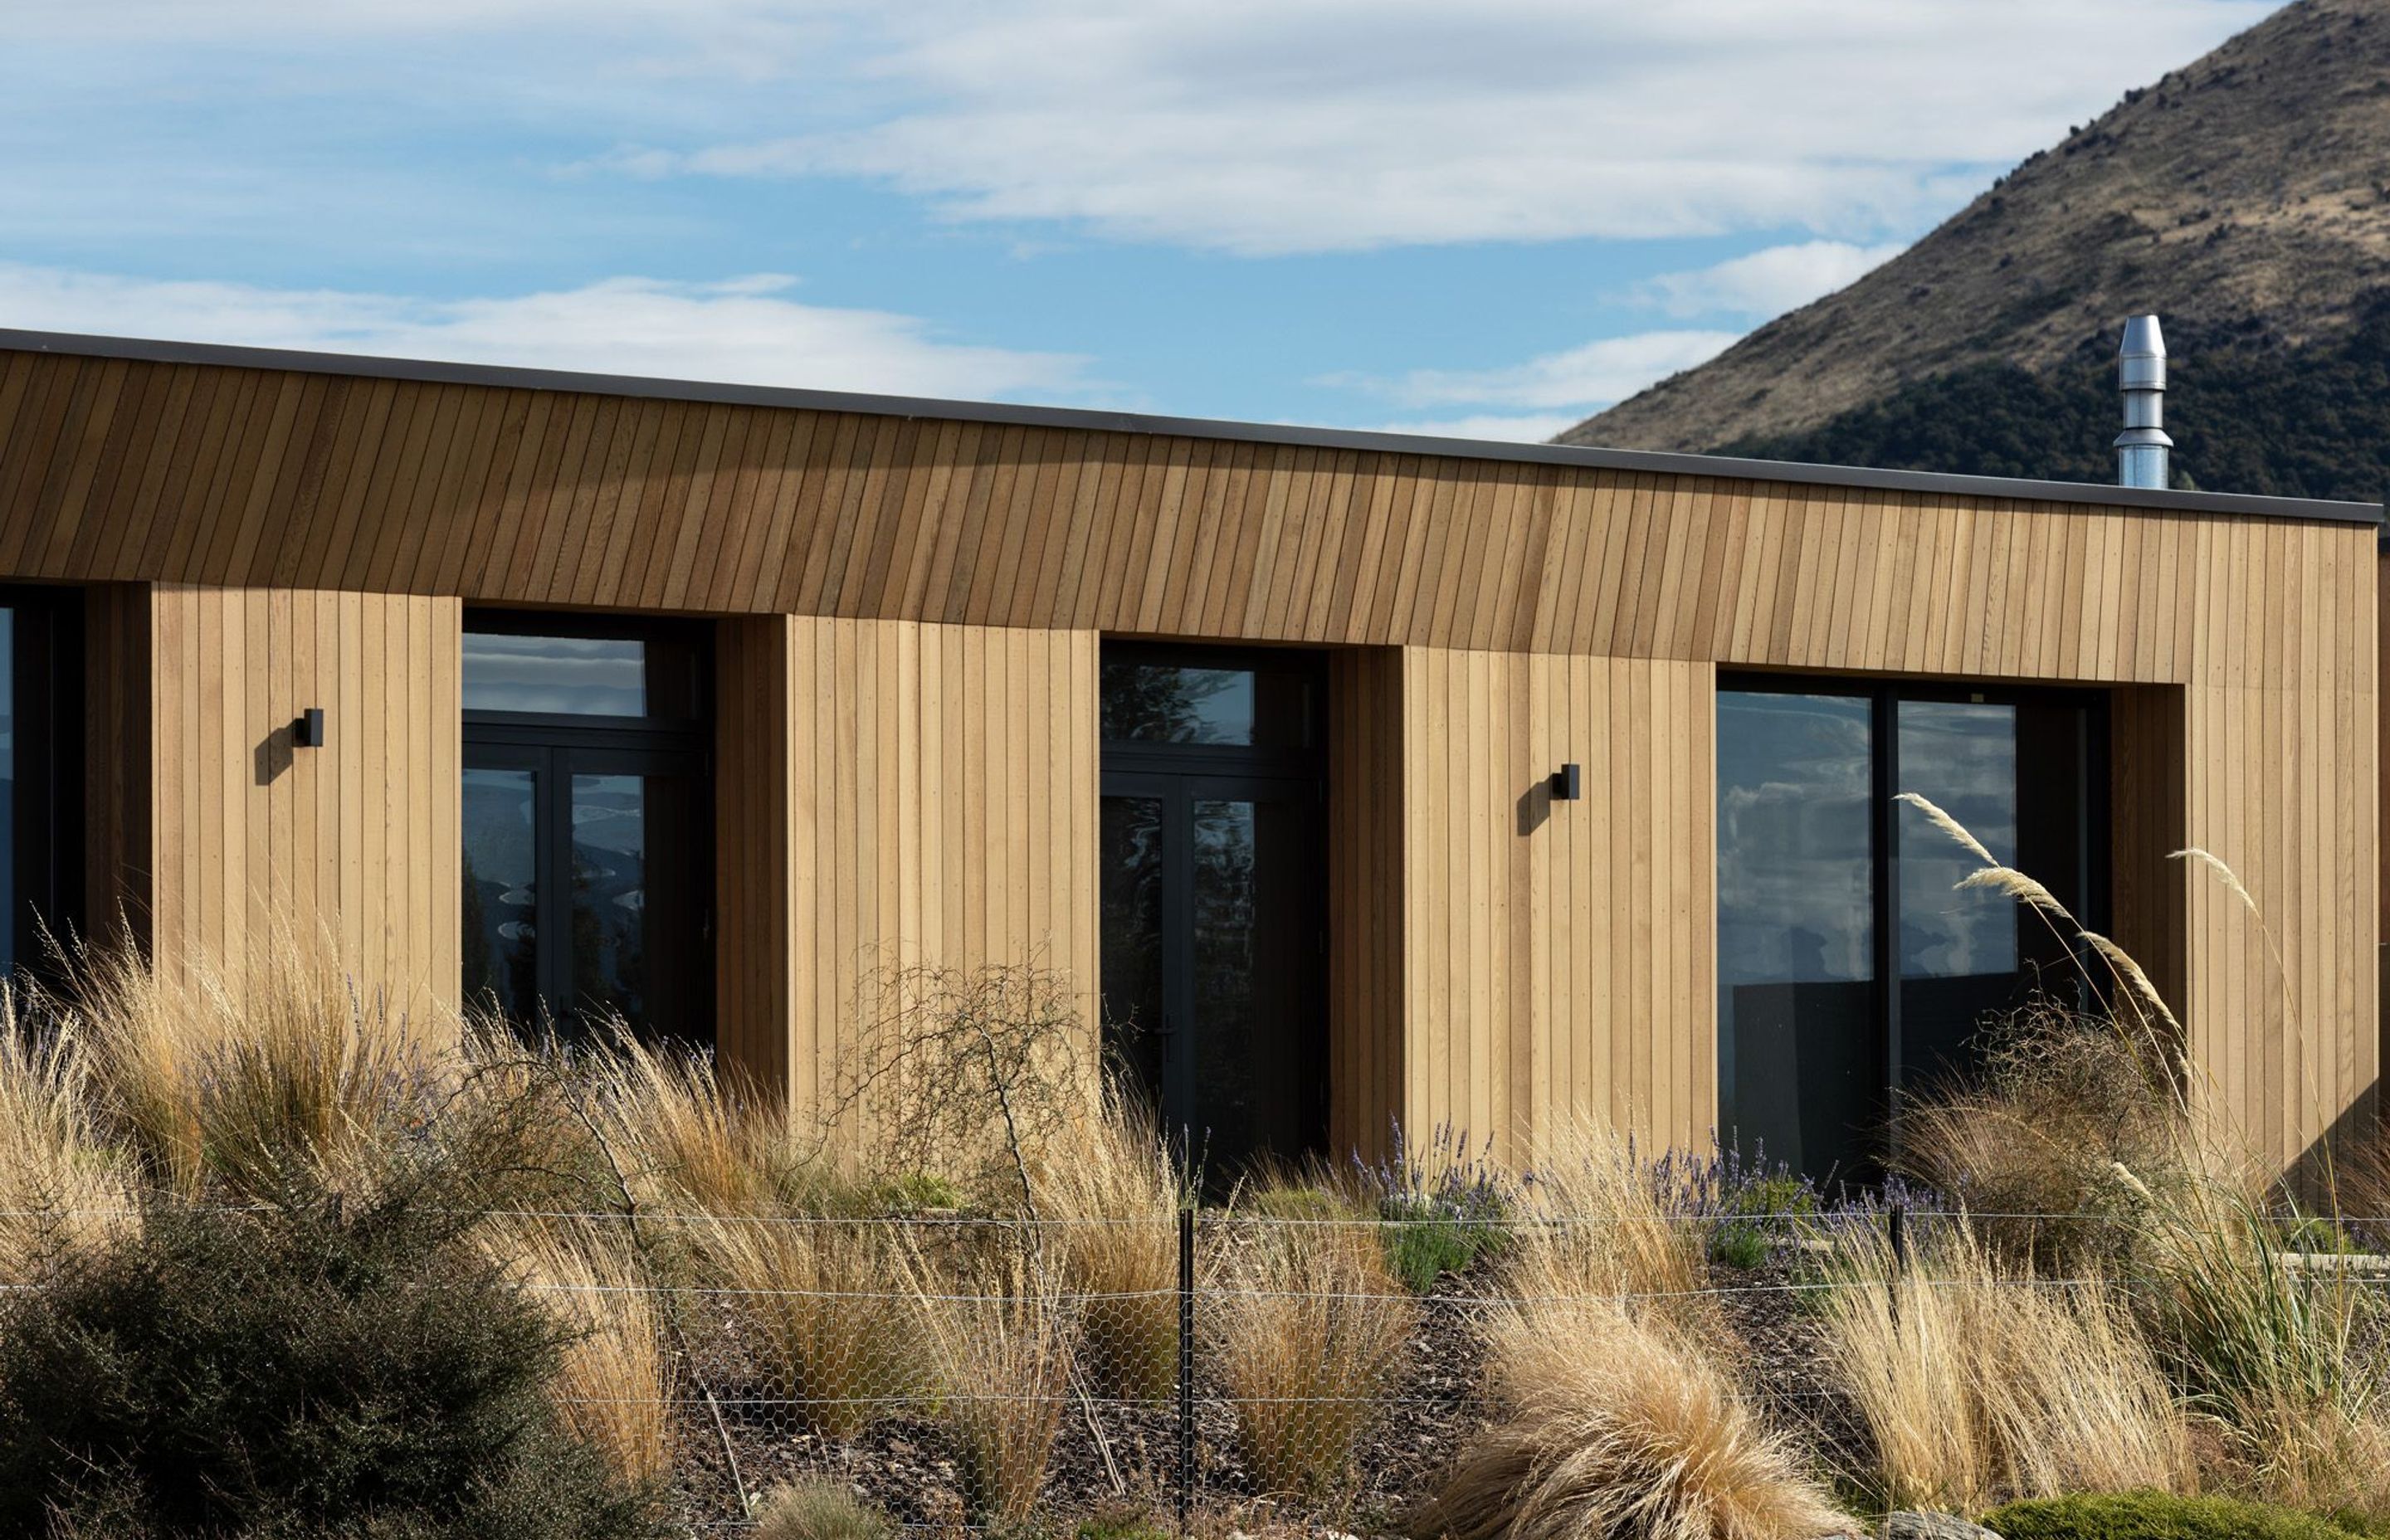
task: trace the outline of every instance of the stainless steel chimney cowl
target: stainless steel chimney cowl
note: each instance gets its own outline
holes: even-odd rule
[[[2164,489],[2170,484],[2170,452],[2174,443],[2163,429],[2163,407],[2166,371],[2166,353],[2158,316],[2147,314],[2127,319],[2119,355],[2119,382],[2122,394],[2124,431],[2114,440],[2118,484],[2128,487]]]

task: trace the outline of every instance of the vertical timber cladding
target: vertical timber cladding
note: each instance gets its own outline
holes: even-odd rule
[[[1697,1147],[1708,1139],[1715,1105],[1714,669],[1708,662],[1408,648],[1401,654],[1405,972],[1400,984],[1407,1024],[1401,1107],[1409,1137],[1449,1127],[1523,1160],[1541,1136],[1587,1115],[1638,1130],[1655,1144]],[[1580,801],[1554,801],[1548,777],[1570,761],[1584,767]]]
[[[456,1006],[460,970],[460,606],[456,599],[277,589],[158,586],[148,591],[152,650],[148,899],[150,937],[161,967],[238,968],[274,944],[328,943],[369,999],[377,990],[401,1008]],[[321,748],[294,748],[292,722],[308,706],[325,710],[327,741]]]
[[[1098,741],[1097,637],[1093,633],[783,616],[735,622],[723,627],[722,914],[720,1039],[724,1058],[759,1085],[786,1084],[792,1106],[821,1107],[836,1097],[842,1057],[886,970],[921,965],[957,969],[1029,962],[1065,976],[1081,1020],[1096,1020]]]

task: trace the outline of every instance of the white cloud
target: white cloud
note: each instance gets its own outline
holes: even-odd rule
[[[943,340],[919,319],[887,312],[803,304],[786,297],[795,279],[765,274],[695,285],[624,276],[550,293],[442,300],[340,290],[276,289],[227,283],[158,281],[0,263],[0,326],[782,386],[967,398],[1073,398],[1098,390],[1078,356],[969,345]]]
[[[1250,253],[1360,250],[1402,244],[1711,235],[1787,228],[1858,245],[1915,230],[2001,166],[2266,14],[2274,0],[915,0],[874,6],[856,0],[125,0],[122,5],[19,6],[11,88],[25,128],[157,102],[239,117],[276,100],[320,101],[403,133],[436,122],[464,144],[495,142],[476,125],[529,125],[544,160],[631,175],[865,179],[914,196],[954,221],[1060,222],[1111,237]],[[200,161],[186,179],[214,186],[217,167]]]
[[[1660,275],[1638,288],[1638,297],[1677,317],[1730,314],[1766,320],[1846,286],[1904,250],[1899,242],[1863,246],[1829,239],[1766,248],[1703,269]]]
[[[1709,360],[1738,339],[1738,333],[1709,330],[1663,330],[1600,340],[1510,366],[1471,370],[1418,369],[1389,378],[1349,374],[1325,377],[1317,383],[1368,391],[1410,406],[1468,404],[1546,409],[1592,407],[1621,400],[1662,378]]]
[[[996,9],[943,0],[916,0],[867,50],[867,71],[888,87],[875,120],[822,131],[625,148],[621,163],[649,175],[858,176],[887,183],[960,220],[1074,221],[1109,236],[1266,254],[1462,241],[1708,235],[1794,226],[1845,239],[1908,230],[1947,205],[1950,167],[2013,161],[2171,63],[2186,61],[2271,8],[2270,0],[2122,0],[2092,8],[2072,0],[1494,0],[1462,8],[1432,0],[1040,0]]]

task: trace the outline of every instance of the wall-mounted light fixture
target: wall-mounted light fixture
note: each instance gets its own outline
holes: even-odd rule
[[[324,747],[326,740],[325,712],[320,708],[310,707],[303,710],[292,724],[294,747],[314,748]]]
[[[1581,769],[1577,763],[1566,763],[1549,777],[1550,795],[1554,801],[1575,801],[1581,798]]]

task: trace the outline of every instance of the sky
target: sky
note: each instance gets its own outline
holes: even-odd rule
[[[2263,17],[2271,0],[0,0],[0,326],[1521,440],[1544,438],[1894,255],[2034,150]]]

